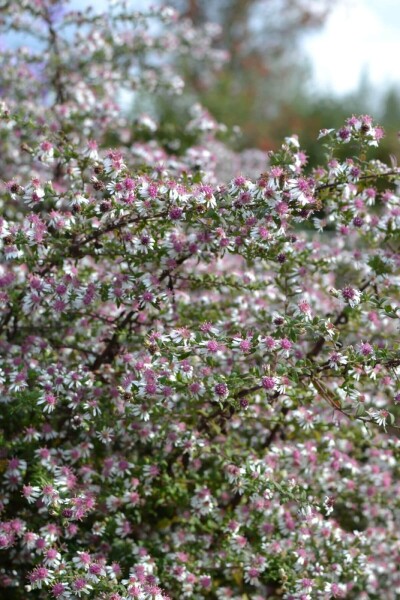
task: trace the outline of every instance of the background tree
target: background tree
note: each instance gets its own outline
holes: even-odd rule
[[[199,66],[194,67],[186,62],[185,67],[186,77],[199,101],[211,111],[216,118],[231,127],[240,124],[243,134],[239,144],[243,147],[257,147],[265,149],[279,145],[278,136],[274,123],[288,102],[293,106],[305,93],[304,89],[308,78],[308,67],[298,53],[301,37],[306,32],[322,25],[335,3],[324,0],[315,3],[304,0],[224,0],[220,1],[194,0],[173,0],[172,4],[196,25],[214,22],[220,24],[219,45],[227,50],[229,58],[214,80],[205,80]]]
[[[221,1],[191,0],[173,0],[172,4],[194,23],[204,25],[210,21],[219,23],[218,45],[228,51],[229,58],[212,78],[209,70],[205,72],[200,64],[181,57],[181,67],[192,91],[173,107],[166,102],[158,101],[156,111],[163,122],[168,122],[172,130],[174,123],[183,122],[190,103],[197,99],[220,121],[232,128],[239,124],[243,134],[230,140],[235,148],[257,147],[265,150],[276,149],[283,137],[293,132],[300,134],[311,166],[323,162],[321,147],[316,142],[316,134],[328,122],[338,128],[347,115],[353,113],[372,113],[389,132],[379,147],[379,157],[385,161],[392,155],[398,155],[398,138],[400,102],[399,90],[393,87],[385,92],[374,89],[365,74],[355,92],[338,97],[314,90],[310,86],[312,71],[300,48],[302,36],[311,30],[322,26],[336,3],[280,0],[225,0]]]

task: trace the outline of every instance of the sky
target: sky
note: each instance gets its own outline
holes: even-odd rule
[[[377,90],[389,84],[394,84],[400,87],[400,0],[336,0],[336,5],[323,28],[306,36],[303,41],[303,47],[310,61],[314,74],[316,88],[339,95],[349,93],[357,89],[360,79],[364,76]]]

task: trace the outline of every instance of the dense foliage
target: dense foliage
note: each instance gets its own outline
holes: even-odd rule
[[[259,162],[259,153],[236,156],[217,138],[224,129],[197,104],[182,135],[190,146],[173,155],[174,140],[160,144],[160,125],[147,115],[128,116],[121,108],[127,90],[150,89],[155,93],[182,93],[182,84],[165,52],[189,55],[206,66],[223,58],[213,47],[211,25],[198,32],[167,7],[139,14],[123,2],[114,2],[107,13],[71,11],[58,0],[1,2],[1,30],[12,35],[1,57],[0,155],[2,209],[0,282],[1,420],[0,587],[7,598],[122,599],[212,598],[225,599],[397,598],[400,594],[399,439],[396,421],[399,399],[399,169],[365,157],[367,150],[376,147],[384,132],[368,116],[350,117],[341,129],[320,131],[327,158],[323,166],[310,171],[296,135],[285,139],[282,149]],[[252,177],[243,169],[250,161]]]

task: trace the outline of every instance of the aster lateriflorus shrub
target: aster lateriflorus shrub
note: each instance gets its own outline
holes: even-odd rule
[[[0,587],[5,598],[108,599],[216,598],[221,599],[397,598],[400,594],[400,533],[397,405],[400,401],[399,366],[399,241],[400,211],[397,168],[366,157],[384,133],[368,116],[350,117],[342,129],[321,131],[327,163],[310,172],[296,136],[288,138],[252,177],[241,171],[241,160],[216,139],[224,129],[197,104],[184,133],[194,144],[176,153],[162,142],[161,127],[151,115],[130,115],[121,109],[121,89],[175,94],[183,86],[165,52],[187,55],[205,65],[223,58],[212,46],[213,27],[198,32],[166,7],[139,14],[123,3],[114,3],[109,13],[70,11],[62,1],[2,2],[1,29],[19,35],[1,55],[0,156],[2,206],[0,283],[1,419]],[[222,178],[224,160],[234,164],[238,172],[231,181]],[[345,146],[348,160],[336,158]],[[27,47],[15,43],[21,36]]]

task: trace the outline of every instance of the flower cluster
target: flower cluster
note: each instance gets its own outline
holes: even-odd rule
[[[223,58],[213,47],[214,28],[198,31],[166,7],[138,14],[124,2],[113,3],[109,14],[69,11],[61,0],[7,3],[0,26],[5,32],[35,31],[42,46],[5,51],[0,78],[5,101],[0,104],[1,187],[0,252],[1,453],[0,458],[0,588],[11,598],[101,599],[110,600],[187,598],[308,600],[314,598],[397,598],[400,590],[398,500],[400,489],[398,422],[400,392],[399,291],[400,170],[365,157],[365,148],[377,144],[383,133],[368,116],[351,117],[342,129],[321,132],[330,151],[326,165],[310,170],[296,135],[285,139],[281,149],[265,158],[257,173],[238,172],[224,180],[209,147],[234,155],[217,139],[222,127],[203,109],[195,104],[186,130],[199,136],[194,146],[178,156],[157,144],[157,119],[139,114],[131,121],[123,108],[123,89],[142,86],[154,93],[166,83],[172,93],[182,91],[163,50],[205,62]],[[140,142],[133,137],[142,130],[147,134]],[[341,159],[344,142],[351,156]]]

